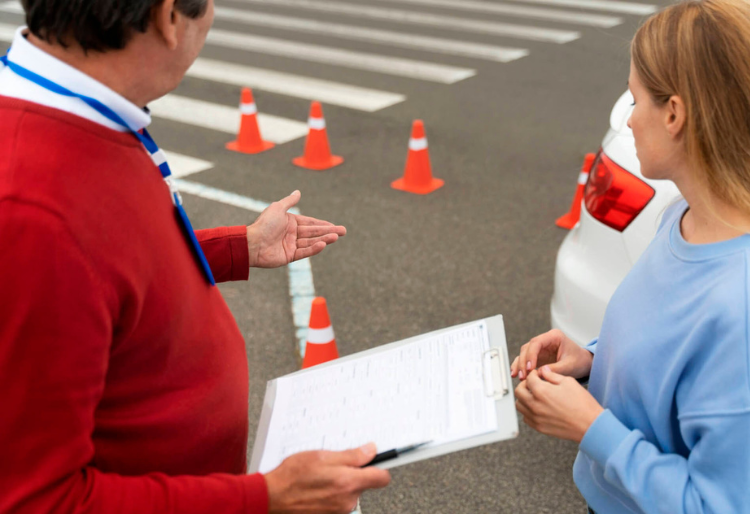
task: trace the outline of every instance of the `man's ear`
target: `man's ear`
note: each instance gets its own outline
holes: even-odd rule
[[[674,139],[679,138],[686,123],[686,111],[685,104],[679,96],[673,95],[668,99],[666,106],[666,113],[665,124],[668,134]]]
[[[175,7],[175,0],[164,0],[152,9],[151,22],[156,33],[165,43],[170,50],[176,49],[178,44],[178,25],[180,14]]]

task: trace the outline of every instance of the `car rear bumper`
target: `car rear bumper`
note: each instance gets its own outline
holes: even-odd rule
[[[559,329],[578,344],[583,346],[598,336],[607,305],[615,290],[632,266],[622,234],[596,221],[583,207],[579,224],[570,231],[558,251],[555,274],[554,292],[551,303],[551,323],[553,328]]]

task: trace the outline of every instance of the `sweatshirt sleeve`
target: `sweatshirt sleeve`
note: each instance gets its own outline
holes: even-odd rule
[[[598,342],[598,337],[594,339],[584,347],[586,350],[595,355]]]
[[[39,206],[6,200],[0,202],[0,321],[0,442],[0,512],[64,514],[245,514],[266,513],[268,508],[267,490],[263,475],[241,476],[223,474],[172,477],[157,473],[140,476],[123,476],[96,469],[93,440],[95,412],[104,389],[117,305],[115,296],[100,279],[90,260],[62,220],[55,214]]]
[[[687,458],[673,453],[662,453],[658,447],[646,440],[642,431],[629,429],[606,409],[590,427],[581,443],[581,450],[602,467],[606,480],[632,498],[644,512],[667,512],[675,514],[722,513],[750,513],[750,505],[747,501],[747,490],[750,483],[750,446],[746,442],[750,432],[750,411],[727,412],[715,415],[693,415],[680,418],[680,431],[683,439],[691,444],[692,448]]]
[[[242,226],[224,227],[196,231],[196,236],[202,248],[217,282],[221,282],[247,280],[249,275],[249,253],[247,239],[247,227]]]

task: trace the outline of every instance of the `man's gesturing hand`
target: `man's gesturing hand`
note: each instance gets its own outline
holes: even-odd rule
[[[272,268],[286,265],[292,262],[318,254],[329,244],[333,243],[346,234],[346,229],[342,226],[336,226],[329,222],[304,216],[291,214],[287,212],[299,202],[301,194],[298,190],[287,197],[270,205],[253,224],[247,227],[250,267]]]
[[[371,460],[376,454],[375,446],[370,444],[360,448],[339,452],[320,451],[304,452],[292,456],[283,461],[279,467],[265,475],[269,497],[269,514],[302,514],[306,513],[335,514],[348,514],[356,507],[359,496],[365,489],[384,488],[390,481],[390,473],[375,467],[359,468]]]

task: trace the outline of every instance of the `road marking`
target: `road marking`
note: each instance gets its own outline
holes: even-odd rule
[[[0,40],[5,42],[12,43],[14,37],[18,27],[6,24],[0,24]]]
[[[25,14],[22,5],[17,1],[9,1],[0,4],[0,10],[6,12],[16,14]]]
[[[315,297],[315,291],[311,266],[308,258],[291,263],[287,266],[289,281],[289,289],[296,337],[300,355],[304,356],[305,346],[312,302]],[[194,182],[181,179],[177,179],[173,182],[181,192],[253,212],[260,213],[268,207],[268,203]],[[289,212],[296,214],[301,214],[297,208],[292,208]]]
[[[230,107],[171,94],[148,104],[153,116],[191,125],[236,135],[239,129],[240,117],[239,107]],[[265,114],[258,114],[258,121],[262,135],[265,139],[278,144],[282,144],[307,135],[308,131],[307,124],[302,122]]]
[[[235,207],[258,213],[262,212],[271,205],[270,204],[240,195],[208,186],[195,182],[189,181],[182,179],[176,179],[174,182],[177,188],[182,192]],[[293,208],[288,211],[294,214],[299,214],[299,209]]]
[[[223,30],[213,29],[208,34],[207,42],[212,45],[280,56],[345,67],[446,84],[452,84],[476,75],[476,70],[407,59],[383,56],[375,54],[357,52],[310,44],[299,43],[273,38],[242,34]],[[0,35],[5,34],[10,43],[18,28],[10,25],[0,24]]]
[[[538,41],[562,44],[578,39],[581,34],[577,32],[503,23],[492,22],[410,11],[406,11],[318,0],[240,0],[246,3],[260,4],[311,10],[356,17],[383,20],[400,23],[436,27],[450,30],[465,31],[514,37]]]
[[[567,23],[604,28],[611,28],[621,24],[623,19],[617,17],[542,8],[529,7],[500,3],[492,3],[470,0],[375,0],[382,2],[392,2],[396,1],[401,3],[423,5],[434,7],[443,7],[458,10],[515,16]]]
[[[169,151],[163,150],[170,168],[173,177],[177,179],[214,168],[214,164],[210,162],[192,157]]]
[[[186,74],[189,76],[219,82],[248,87],[294,97],[320,101],[327,104],[337,105],[367,112],[374,112],[401,102],[407,99],[404,95],[370,89],[280,72],[228,63],[220,61],[198,58]]]
[[[315,292],[311,267],[309,259],[292,262],[288,267],[289,277],[289,289],[292,300],[292,304],[293,322],[295,326],[295,335],[297,339],[300,357],[304,357],[312,303],[315,297]]]
[[[351,51],[305,43],[300,43],[279,39],[213,29],[209,33],[206,41],[210,44],[253,52],[262,53],[345,67],[446,84],[452,84],[475,75],[476,70],[426,62]]]
[[[655,13],[659,9],[656,5],[606,0],[513,0],[517,2],[573,7],[626,14],[645,16]],[[458,3],[462,0],[456,0]]]
[[[270,27],[323,35],[345,39],[371,42],[404,48],[409,48],[439,53],[483,59],[499,62],[510,62],[529,55],[529,51],[524,49],[481,44],[463,41],[407,34],[358,26],[330,23],[311,19],[290,17],[255,11],[216,7],[215,9],[217,18],[258,26]]]

